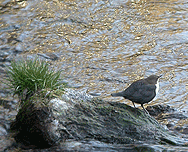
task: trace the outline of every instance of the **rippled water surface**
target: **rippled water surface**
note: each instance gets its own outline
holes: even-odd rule
[[[167,104],[187,113],[188,113],[188,26],[188,0],[98,0],[93,1],[91,0],[72,1],[66,0],[62,1],[58,0],[29,0],[25,1],[1,0],[0,5],[0,55],[3,59],[16,56],[36,54],[38,53],[52,58],[54,57],[59,59],[51,62],[52,66],[62,69],[63,78],[72,86],[84,90],[93,95],[99,96],[108,101],[117,101],[132,105],[132,103],[122,98],[111,98],[110,93],[123,90],[135,80],[146,77],[152,74],[160,75],[164,74],[160,81],[160,90],[157,96],[149,105],[160,104]]]

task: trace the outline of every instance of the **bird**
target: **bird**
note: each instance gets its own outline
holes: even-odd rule
[[[136,108],[134,103],[141,104],[141,106],[146,113],[149,114],[147,110],[144,108],[143,104],[148,103],[153,100],[157,93],[158,93],[159,89],[159,79],[162,75],[159,76],[155,75],[150,75],[150,76],[144,79],[141,79],[134,82],[126,89],[124,91],[116,93],[112,93],[111,96],[116,97],[122,96],[123,97],[128,100],[132,101],[133,104],[135,108]]]

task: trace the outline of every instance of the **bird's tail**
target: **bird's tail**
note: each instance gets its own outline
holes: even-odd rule
[[[123,96],[123,92],[119,92],[117,93],[113,93],[110,95],[114,97]]]

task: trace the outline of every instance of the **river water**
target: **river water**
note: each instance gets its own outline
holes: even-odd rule
[[[156,98],[147,105],[166,104],[176,108],[188,115],[188,24],[188,2],[185,0],[121,0],[66,0],[62,1],[58,0],[17,0],[1,0],[0,5],[0,54],[1,60],[8,60],[16,56],[20,56],[24,55],[31,56],[35,54],[54,60],[48,60],[54,68],[63,70],[62,75],[63,79],[71,86],[79,89],[108,101],[117,101],[132,105],[132,103],[122,98],[113,98],[109,95],[113,92],[121,91],[127,87],[135,80],[146,77],[152,74],[163,75],[160,81],[160,89]]]

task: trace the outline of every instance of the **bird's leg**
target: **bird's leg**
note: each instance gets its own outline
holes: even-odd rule
[[[136,108],[134,102],[132,102],[134,106],[134,108]]]
[[[141,105],[145,112],[149,115],[149,113],[144,107],[142,103]]]

